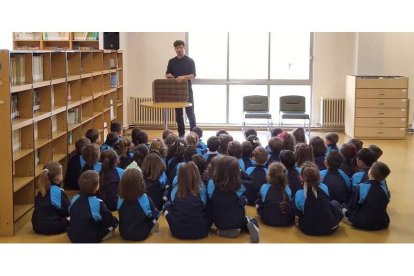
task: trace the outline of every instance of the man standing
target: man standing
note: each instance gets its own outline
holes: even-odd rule
[[[175,78],[176,82],[188,81],[189,96],[188,101],[192,103],[192,106],[186,108],[186,113],[190,123],[190,130],[194,127],[196,127],[196,121],[194,111],[194,104],[192,87],[191,80],[195,78],[196,74],[195,64],[193,60],[189,57],[185,55],[185,42],[181,40],[177,40],[173,43],[177,56],[169,60],[166,73],[166,78]],[[183,108],[175,108],[176,116],[176,120],[178,128],[178,132],[180,137],[184,137],[185,131],[183,112]]]

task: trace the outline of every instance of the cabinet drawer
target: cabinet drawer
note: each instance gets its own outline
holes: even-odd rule
[[[369,117],[386,118],[390,118],[394,117],[405,118],[407,114],[407,110],[404,108],[399,109],[395,108],[356,108],[355,112],[355,116],[358,117]]]
[[[380,99],[395,98],[399,98],[406,99],[407,97],[407,89],[385,89],[377,88],[375,89],[356,89],[356,98],[371,98]]]
[[[408,79],[406,78],[357,78],[356,81],[356,88],[407,88],[408,86]]]
[[[406,128],[407,126],[407,122],[406,118],[357,118],[355,121],[355,126],[358,127],[399,127]]]
[[[405,99],[357,99],[356,102],[356,106],[357,108],[362,107],[366,107],[385,108],[406,108],[407,106],[407,100]]]
[[[405,138],[406,130],[405,128],[376,128],[358,127],[356,128],[355,129],[355,137],[378,138],[394,138],[396,139],[401,138]]]

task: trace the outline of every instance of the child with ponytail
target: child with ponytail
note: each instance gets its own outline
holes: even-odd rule
[[[339,203],[335,204],[329,200],[329,194],[328,187],[324,184],[320,184],[320,178],[319,169],[316,164],[309,161],[303,163],[300,176],[303,183],[303,189],[298,190],[295,195],[295,203],[299,219],[299,227],[304,234],[311,235],[328,235],[333,233],[339,228],[339,223],[343,217],[342,213],[340,210]]]
[[[124,170],[118,167],[118,156],[116,152],[112,149],[108,149],[101,153],[102,168],[100,172],[99,182],[100,182],[98,193],[99,197],[103,200],[107,207],[111,211],[117,211],[117,205],[118,185],[123,174]]]
[[[256,203],[257,211],[261,218],[264,224],[272,226],[288,226],[294,224],[294,219],[295,211],[292,199],[293,198],[291,190],[287,184],[287,171],[281,162],[274,162],[269,165],[267,176],[267,183],[261,186]]]
[[[47,235],[51,235],[66,232],[69,222],[69,216],[68,209],[70,205],[70,202],[63,190],[60,186],[63,180],[62,166],[57,162],[48,162],[45,166],[39,178],[38,185],[38,192],[35,198],[34,213],[33,211],[32,220],[33,230],[37,233]]]

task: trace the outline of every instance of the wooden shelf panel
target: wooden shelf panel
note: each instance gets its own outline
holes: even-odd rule
[[[52,85],[57,84],[64,83],[66,82],[66,78],[57,78],[59,79],[55,79],[51,80],[51,83]]]
[[[34,204],[20,204],[18,205],[14,205],[14,220],[15,222],[20,219],[23,215],[30,211],[34,206]]]
[[[78,80],[80,79],[80,75],[67,75],[67,81],[71,81]]]
[[[78,100],[79,101],[69,101],[67,107],[69,109],[71,109],[78,106],[82,104],[82,101]]]
[[[41,175],[41,174],[43,170],[44,164],[39,164],[35,166],[35,178]]]
[[[103,95],[107,95],[111,93],[116,92],[116,88],[111,88],[111,89],[103,91]]]
[[[43,81],[35,82],[33,84],[33,88],[38,88],[51,85],[51,81],[49,80],[45,81]]]
[[[53,154],[53,161],[58,162],[65,158],[66,156],[66,154]]]
[[[82,124],[80,123],[78,124],[68,124],[68,131],[71,131],[76,128],[80,126]]]
[[[57,132],[53,132],[52,135],[52,140],[54,140],[66,134],[68,132],[64,131],[55,131]]]
[[[11,89],[11,93],[14,93],[26,90],[31,90],[33,86],[32,84],[21,84],[23,85],[12,86]]]
[[[51,114],[52,116],[60,113],[66,111],[66,106],[53,106],[52,109]]]
[[[82,119],[82,123],[80,124],[84,124],[92,120],[94,117],[83,117]]]
[[[16,119],[13,119],[12,122],[12,131],[17,130],[29,125],[33,124],[33,118],[20,118]]]
[[[93,73],[85,73],[81,74],[81,76],[82,80],[84,78],[89,78],[93,76]]]
[[[20,149],[14,152],[13,153],[13,161],[16,161],[29,154],[33,152],[33,149]]]
[[[102,75],[102,71],[96,71],[92,73],[94,75],[92,76],[97,76]]]
[[[31,177],[13,177],[13,192],[17,192],[18,191],[22,188],[30,183],[35,178]]]
[[[71,154],[74,150],[75,152],[76,148],[74,144],[70,144],[69,146],[68,144],[68,154]]]
[[[89,102],[93,100],[93,96],[82,96],[81,98],[81,102],[82,104],[85,103]]]
[[[93,118],[95,118],[101,115],[103,113],[101,112],[94,112],[93,114]]]
[[[43,112],[37,111],[34,115],[33,122],[37,122],[50,117],[52,115],[51,112]]]
[[[34,141],[35,149],[37,149],[47,144],[53,140],[50,139],[38,139]]]

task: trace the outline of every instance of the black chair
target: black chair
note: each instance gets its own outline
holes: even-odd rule
[[[269,111],[269,105],[268,96],[252,95],[243,97],[243,110],[244,116],[242,128],[243,132],[246,124],[246,119],[267,119],[267,127],[269,131],[273,125],[273,122],[271,114]]]
[[[306,112],[306,107],[305,105],[306,101],[304,96],[292,95],[287,96],[281,96],[280,99],[279,117],[280,119],[280,126],[283,127],[283,119],[303,119],[304,121],[303,128],[304,126],[305,130],[307,125],[308,130],[308,134],[310,134],[310,116]],[[306,125],[306,119],[309,124]]]

